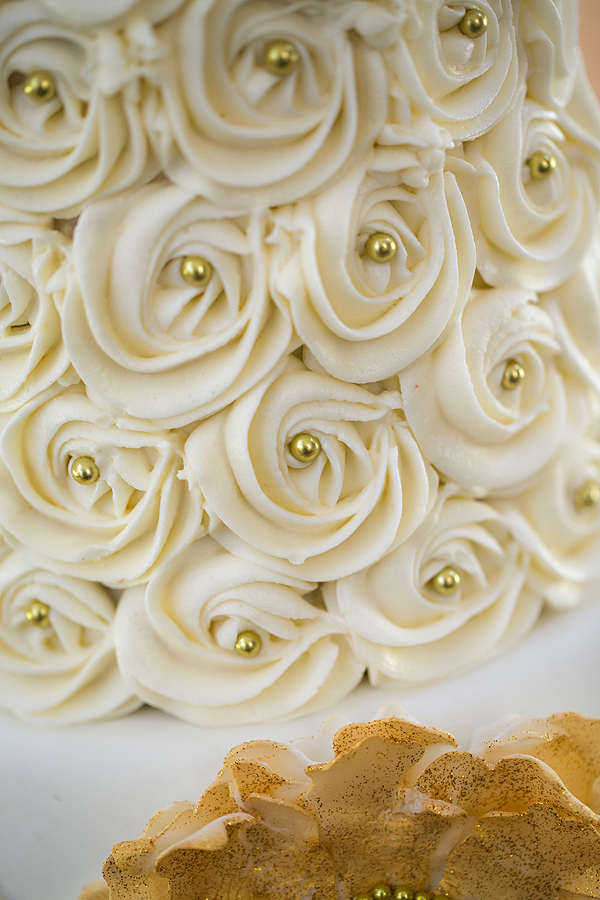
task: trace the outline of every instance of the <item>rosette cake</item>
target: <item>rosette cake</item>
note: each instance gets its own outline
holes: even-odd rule
[[[600,573],[600,115],[577,49],[577,0],[0,0],[0,706],[30,724],[61,725],[113,719],[147,704],[193,724],[234,726],[304,716],[336,705],[362,681],[393,691],[458,676],[516,645],[545,611],[568,611],[593,592]]]

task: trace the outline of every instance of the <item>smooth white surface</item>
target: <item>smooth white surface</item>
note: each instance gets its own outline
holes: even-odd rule
[[[122,720],[87,726],[42,730],[21,723],[5,715],[0,717],[0,890],[3,900],[76,900],[84,884],[100,877],[101,864],[115,842],[138,837],[148,819],[162,806],[179,799],[196,800],[216,774],[229,748],[248,739],[265,738],[286,741],[313,733],[327,714],[320,714],[287,723],[219,729],[196,728],[148,708]],[[473,730],[509,713],[542,716],[570,709],[600,718],[600,655],[598,651],[600,605],[597,600],[568,613],[545,615],[531,635],[511,652],[466,675],[445,682],[407,689],[375,690],[364,684],[334,710],[356,720],[372,718],[383,704],[393,699],[423,723],[447,729],[467,747]]]

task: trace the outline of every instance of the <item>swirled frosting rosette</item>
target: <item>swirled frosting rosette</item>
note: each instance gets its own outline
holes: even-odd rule
[[[67,724],[129,713],[140,705],[140,701],[126,685],[116,664],[113,629],[115,603],[109,593],[99,585],[66,575],[60,575],[38,568],[23,555],[3,550],[0,563],[0,705],[28,721],[47,724]]]
[[[197,724],[236,724],[307,714],[337,701],[358,683],[365,667],[354,655],[335,618],[305,598],[316,585],[273,572],[232,556],[208,537],[178,556],[153,577],[147,586],[126,591],[119,604],[116,637],[120,669],[137,694],[151,704]],[[251,634],[253,645],[242,643]]]
[[[445,0],[418,0],[405,6],[402,38],[394,50],[392,68],[400,91],[406,92],[414,106],[442,125],[458,140],[471,140],[487,131],[505,115],[512,102],[521,78],[522,51],[516,38],[516,10],[514,0],[478,0],[476,8],[486,17],[486,28],[475,37],[462,31],[459,26],[469,6],[465,3],[449,2]]]
[[[489,505],[460,495],[449,485],[442,489],[434,508],[420,527],[410,538],[373,565],[351,576],[326,585],[324,591],[328,608],[340,614],[350,629],[358,656],[367,663],[371,683],[378,684],[390,680],[416,681],[443,678],[474,665],[483,658],[500,652],[523,636],[534,625],[541,607],[541,599],[526,585],[529,558],[511,537],[499,513]]]
[[[379,45],[393,43],[395,21],[383,3],[327,2],[268,0],[258,6],[248,0],[194,0],[164,26],[174,54],[160,76],[160,108],[148,107],[156,151],[168,176],[176,183],[226,205],[247,206],[275,205],[295,200],[323,187],[362,151],[370,150],[386,118],[387,80]],[[274,41],[290,42],[296,55],[293,69],[283,79],[264,64],[265,53]]]
[[[65,347],[93,400],[117,414],[123,412],[170,428],[203,418],[230,403],[268,373],[288,350],[293,334],[288,315],[269,300],[266,278],[265,215],[234,217],[173,185],[161,183],[90,205],[82,215],[76,230],[73,248],[78,285],[67,293],[62,312]],[[201,286],[187,282],[181,272],[182,262],[200,259],[211,275]]]
[[[475,248],[466,210],[452,174],[436,173],[422,189],[413,190],[402,184],[389,185],[356,169],[329,189],[279,214],[280,235],[269,238],[277,248],[271,265],[273,293],[289,300],[293,322],[304,343],[328,372],[349,382],[372,382],[394,374],[427,352],[439,339],[449,320],[460,313],[471,288],[475,264]],[[368,240],[381,233],[393,239],[396,251],[389,261],[382,262],[370,257]]]
[[[77,214],[83,202],[94,196],[139,184],[155,175],[158,168],[150,155],[141,117],[139,78],[150,57],[158,52],[144,47],[141,59],[135,59],[137,44],[114,32],[87,33],[51,19],[34,0],[11,0],[0,8],[0,200],[13,208],[66,216]],[[27,79],[40,73],[46,80],[35,92],[36,82]]]
[[[558,367],[560,348],[549,317],[526,291],[475,290],[464,311],[461,322],[455,326],[437,349],[400,374],[405,414],[421,448],[436,467],[449,478],[479,494],[511,488],[537,474],[552,458],[585,419],[588,401],[585,390]]]
[[[0,413],[18,409],[27,401],[49,387],[66,372],[70,363],[62,341],[59,317],[48,282],[56,270],[65,249],[57,235],[55,240],[46,242],[34,251],[30,244],[13,247],[0,247]]]
[[[574,89],[578,67],[578,54],[576,41],[577,25],[577,3],[573,0],[552,0],[548,2],[541,0],[522,0],[519,18],[519,32],[525,45],[528,59],[527,86],[529,95],[548,107],[563,107],[569,102]]]
[[[206,500],[210,533],[231,552],[281,573],[317,581],[343,577],[369,564],[407,537],[421,523],[437,485],[433,470],[425,463],[408,428],[396,412],[400,405],[399,394],[389,391],[376,396],[362,388],[307,369],[292,356],[284,371],[268,378],[226,410],[201,423],[186,442],[186,452]],[[299,434],[308,434],[319,442],[320,452],[311,462],[299,461],[290,451],[291,440]]]
[[[450,168],[455,171],[469,211],[477,245],[477,266],[487,284],[497,287],[522,288],[538,291],[551,290],[574,273],[596,233],[600,193],[600,155],[597,132],[593,137],[583,129],[596,124],[591,118],[581,125],[566,113],[559,114],[523,96],[495,127],[476,140],[464,144],[457,159],[448,158]],[[580,79],[572,105],[574,109],[586,103],[587,86]],[[549,171],[536,162],[539,154],[548,159]]]
[[[581,380],[590,384],[597,395],[600,395],[600,248],[596,243],[573,276],[554,290],[540,296],[540,304],[551,317],[557,337],[560,342],[565,365]]]
[[[521,543],[529,549],[545,578],[541,579],[546,597],[557,606],[569,606],[580,598],[582,587],[600,575],[600,511],[597,504],[600,499],[600,445],[596,427],[575,442],[553,467],[528,490],[509,500],[499,501],[499,505],[511,529]]]
[[[117,587],[147,580],[152,571],[201,533],[202,505],[198,488],[182,454],[181,444],[167,432],[138,430],[138,422],[121,420],[119,424],[108,414],[91,403],[80,384],[65,388],[53,388],[31,401],[11,418],[0,437],[0,525],[9,542],[23,549],[28,557],[55,571],[104,582]],[[72,466],[79,459],[90,460],[98,471],[87,484],[75,481]]]

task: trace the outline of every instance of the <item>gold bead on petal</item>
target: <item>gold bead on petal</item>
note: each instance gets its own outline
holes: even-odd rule
[[[278,76],[284,76],[290,74],[298,65],[300,58],[297,48],[290,42],[283,40],[274,40],[267,45],[264,52],[263,62],[266,69],[271,73]]]
[[[197,255],[186,255],[182,260],[180,266],[180,272],[185,281],[189,284],[197,288],[205,287],[208,283],[212,275],[213,269],[209,261],[202,257]]]
[[[41,628],[45,628],[50,624],[49,617],[50,609],[48,605],[37,599],[33,599],[29,604],[25,612],[25,619],[31,624]]]
[[[405,885],[401,885],[394,890],[393,895],[394,900],[413,900],[414,894],[413,890],[409,887]]]
[[[40,103],[46,103],[55,97],[56,93],[56,83],[53,77],[50,73],[43,71],[35,71],[28,75],[23,83],[23,89],[25,94],[32,99]]]
[[[70,467],[70,472],[72,477],[78,484],[85,485],[93,484],[99,479],[100,475],[98,467],[93,459],[88,456],[82,456],[73,460]]]
[[[395,240],[391,235],[379,232],[370,235],[366,243],[365,248],[368,256],[374,261],[380,263],[388,262],[395,256],[397,249],[397,245]]]
[[[574,505],[579,510],[589,509],[597,505],[600,501],[600,483],[591,479],[583,483],[576,491],[574,497]]]
[[[437,593],[443,596],[448,596],[454,594],[459,588],[461,581],[461,577],[458,571],[451,566],[445,566],[431,581],[431,586]]]
[[[373,900],[390,900],[392,894],[391,890],[389,886],[385,884],[377,884],[372,888],[371,893]]]
[[[531,174],[532,179],[543,180],[550,176],[555,171],[557,163],[556,159],[550,154],[543,151],[535,151],[527,161]]]
[[[256,657],[262,648],[262,642],[260,636],[256,633],[249,630],[239,632],[235,645],[235,651],[241,656],[248,658]]]
[[[525,377],[525,371],[522,365],[516,360],[512,359],[507,362],[505,367],[501,383],[502,387],[506,390],[515,390],[523,380]]]
[[[467,9],[458,24],[460,31],[466,36],[472,39],[475,39],[481,36],[487,31],[488,25],[487,17],[483,11],[478,8],[475,7]]]
[[[309,433],[299,433],[292,438],[289,445],[290,452],[293,457],[300,462],[309,463],[314,461],[319,455],[321,451],[321,445],[319,439],[315,436]]]

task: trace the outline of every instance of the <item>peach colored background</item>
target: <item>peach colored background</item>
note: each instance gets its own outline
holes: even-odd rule
[[[584,53],[588,74],[597,94],[600,96],[600,0],[580,0],[580,42]]]

